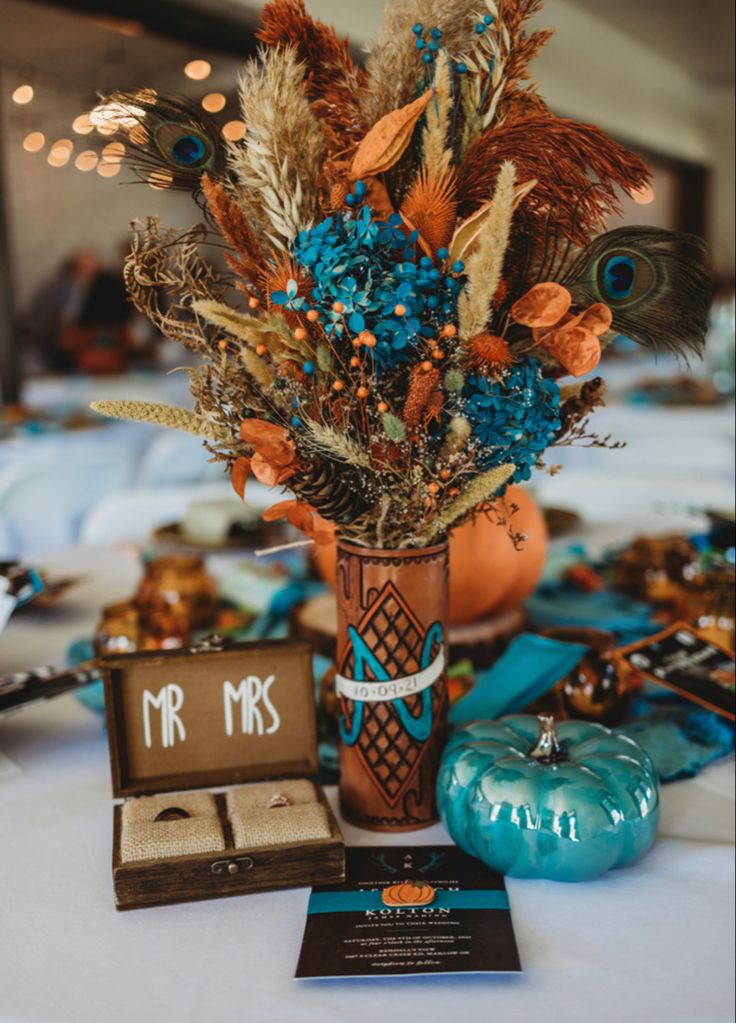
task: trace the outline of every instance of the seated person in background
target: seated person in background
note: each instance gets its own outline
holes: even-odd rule
[[[58,272],[39,289],[20,323],[27,344],[34,349],[45,370],[66,373],[115,374],[124,371],[133,359],[150,358],[150,336],[141,349],[137,331],[132,330],[135,312],[127,299],[121,268],[105,269],[96,250],[80,249],[65,260]]]

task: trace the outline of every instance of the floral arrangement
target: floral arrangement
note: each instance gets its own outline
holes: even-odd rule
[[[125,275],[131,299],[169,337],[202,354],[205,364],[190,373],[195,412],[139,403],[96,403],[99,411],[199,432],[215,458],[223,460],[241,497],[250,475],[269,485],[284,485],[295,495],[266,514],[286,517],[318,543],[338,534],[370,548],[428,546],[478,510],[496,511],[506,484],[527,479],[550,447],[575,441],[606,444],[588,430],[588,415],[603,402],[604,383],[592,374],[606,344],[619,332],[649,347],[697,351],[703,342],[710,294],[702,242],[654,228],[620,228],[600,235],[605,219],[619,210],[619,196],[644,188],[650,175],[641,160],[595,127],[554,115],[538,94],[527,67],[552,33],[527,28],[542,0],[395,0],[387,5],[384,28],[361,67],[332,29],[308,16],[302,0],[272,0],[263,8],[259,56],[246,64],[239,84],[245,137],[226,145],[208,119],[183,100],[160,97],[150,89],[108,97],[104,105],[128,139],[133,165],[143,177],[161,173],[175,187],[188,188],[206,212],[209,226],[163,230],[156,218],[137,225]],[[227,247],[228,273],[218,272],[201,253],[216,228]]]

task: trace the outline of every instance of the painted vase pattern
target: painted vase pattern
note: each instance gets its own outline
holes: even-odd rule
[[[420,550],[371,550],[340,541],[337,553],[338,651],[336,688],[340,707],[340,793],[343,816],[354,824],[374,830],[410,830],[433,824],[438,818],[435,787],[447,711],[446,638],[448,579],[448,552],[446,543]]]

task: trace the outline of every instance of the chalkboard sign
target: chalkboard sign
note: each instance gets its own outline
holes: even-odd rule
[[[627,666],[650,680],[663,686],[732,720],[736,719],[736,667],[733,653],[717,645],[686,623],[678,622],[651,637],[616,651],[615,656],[625,662]]]

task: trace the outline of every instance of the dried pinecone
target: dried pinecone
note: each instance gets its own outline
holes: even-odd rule
[[[349,523],[367,510],[372,502],[368,493],[369,484],[365,476],[343,463],[339,464],[324,459],[310,466],[306,466],[290,483],[297,492],[299,497],[311,504],[324,518],[337,523]]]

